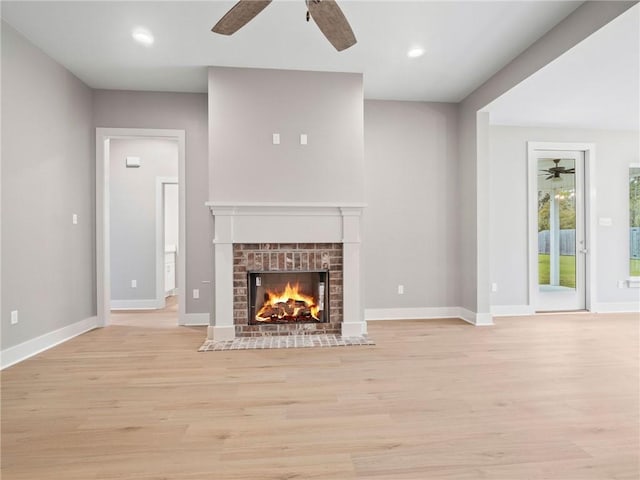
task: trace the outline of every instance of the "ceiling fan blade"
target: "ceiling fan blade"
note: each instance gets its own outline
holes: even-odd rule
[[[554,177],[554,175],[552,174],[548,176],[544,179],[546,180],[553,179]]]
[[[575,169],[573,168],[569,169],[567,169],[560,173],[575,173]]]
[[[329,42],[339,51],[345,50],[357,43],[355,36],[347,20],[342,11],[334,0],[307,0],[307,5],[310,15]]]
[[[212,29],[212,32],[224,35],[231,35],[245,25],[256,16],[271,3],[271,0],[240,0],[220,19]]]

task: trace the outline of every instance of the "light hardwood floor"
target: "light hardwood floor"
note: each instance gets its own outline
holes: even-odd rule
[[[393,480],[470,479],[639,479],[639,324],[638,315],[560,315],[498,319],[495,327],[474,328],[458,320],[371,322],[368,329],[377,346],[365,347],[196,353],[206,334],[203,328],[174,327],[168,323],[127,313],[108,328],[92,331],[2,372],[2,479],[130,480],[351,479]]]

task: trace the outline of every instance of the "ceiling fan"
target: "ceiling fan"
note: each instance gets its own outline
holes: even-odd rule
[[[306,21],[312,18],[329,42],[340,52],[354,45],[357,41],[351,28],[341,9],[334,0],[305,0],[307,7]],[[224,35],[231,35],[249,22],[270,4],[272,0],[240,0],[220,19],[212,29],[213,32]]]
[[[559,166],[560,159],[552,159],[555,165],[547,169],[540,170],[540,172],[543,172],[549,175],[544,180],[555,179],[561,179],[560,175],[565,174],[575,174],[575,168],[567,168],[563,166]]]

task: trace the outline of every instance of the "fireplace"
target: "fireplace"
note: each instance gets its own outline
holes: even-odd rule
[[[207,335],[213,340],[228,340],[238,337],[323,334],[337,334],[346,337],[359,337],[366,333],[361,293],[360,244],[360,218],[364,204],[207,202],[214,217],[214,311]],[[261,314],[260,319],[256,319],[264,302],[266,290],[257,290],[270,282],[272,273],[279,284],[280,290],[296,286],[306,295],[319,296],[308,303],[293,299],[290,303],[290,293],[274,303],[281,305]],[[312,312],[311,305],[322,306],[321,286],[324,282],[324,307]],[[252,284],[253,275],[260,277],[260,285]],[[295,308],[302,308],[293,316]],[[255,306],[259,299],[261,305]]]
[[[328,271],[280,272],[259,271],[248,273],[248,285],[249,325],[289,324],[304,323],[325,323],[329,321],[329,295]]]
[[[343,315],[343,245],[338,243],[272,243],[250,244],[233,244],[233,311],[236,336],[292,335],[340,333]]]

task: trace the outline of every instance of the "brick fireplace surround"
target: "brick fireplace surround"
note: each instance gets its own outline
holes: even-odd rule
[[[338,333],[345,337],[359,337],[367,333],[362,302],[360,220],[364,204],[337,204],[315,203],[294,204],[207,202],[214,218],[214,313],[207,337],[212,340],[230,340],[238,336],[282,335],[306,333]],[[247,303],[247,271],[284,271],[329,270],[329,323],[295,324],[249,325]]]
[[[341,334],[343,292],[342,273],[342,243],[319,244],[309,243],[282,244],[278,243],[264,243],[262,244],[233,244],[234,265],[233,270],[234,298],[234,317],[235,333],[237,337],[272,335],[309,334],[318,333]],[[247,272],[252,271],[275,272],[301,272],[311,270],[327,270],[329,274],[329,323],[305,323],[258,325],[249,325],[247,297],[248,288],[247,279]]]

